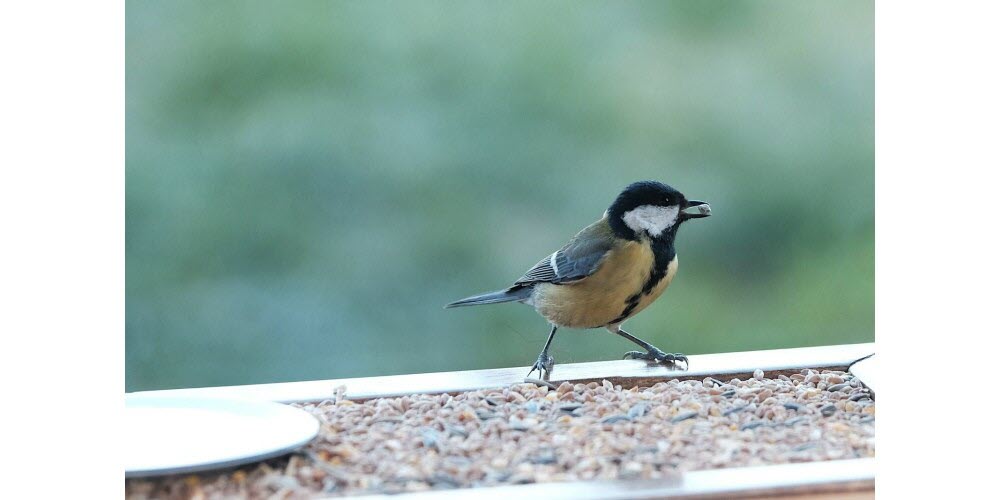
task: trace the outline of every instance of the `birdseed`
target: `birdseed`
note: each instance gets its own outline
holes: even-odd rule
[[[799,374],[764,379],[762,371],[747,380],[670,380],[647,387],[623,388],[608,381],[560,385],[553,390],[547,385],[526,384],[454,394],[415,395],[358,402],[344,399],[342,388],[332,400],[314,404],[296,404],[322,420],[320,436],[295,455],[219,472],[126,481],[126,498],[253,497],[302,498],[315,496],[405,492],[541,482],[672,477],[681,471],[868,457],[874,456],[874,402],[867,389],[845,372],[804,370]]]

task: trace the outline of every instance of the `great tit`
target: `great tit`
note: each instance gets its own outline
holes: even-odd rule
[[[540,261],[506,289],[465,298],[449,304],[446,308],[517,301],[530,305],[551,324],[551,330],[540,354],[528,374],[538,370],[543,379],[550,374],[555,360],[547,353],[558,328],[604,328],[641,346],[646,351],[629,351],[623,358],[672,363],[679,361],[687,362],[687,357],[678,353],[667,353],[621,329],[621,324],[644,309],[661,295],[671,282],[678,266],[674,242],[678,228],[686,220],[707,217],[712,213],[708,203],[688,199],[676,189],[656,181],[640,181],[627,186],[617,197],[601,218],[579,232],[564,247]]]

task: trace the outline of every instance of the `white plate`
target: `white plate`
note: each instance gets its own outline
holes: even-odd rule
[[[126,444],[125,473],[126,478],[192,472],[238,465],[275,457],[291,452],[312,440],[318,433],[319,421],[309,413],[301,409],[273,402],[227,399],[126,395],[125,440]]]

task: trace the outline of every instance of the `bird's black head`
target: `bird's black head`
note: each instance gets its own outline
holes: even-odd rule
[[[662,238],[673,238],[681,223],[690,219],[708,217],[711,213],[710,206],[705,202],[687,199],[682,193],[667,185],[654,181],[640,181],[627,186],[618,196],[607,211],[607,217],[612,228],[619,237],[630,239],[639,239],[643,234],[653,239]]]

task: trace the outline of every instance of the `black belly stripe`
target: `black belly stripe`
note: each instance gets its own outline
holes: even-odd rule
[[[629,317],[632,312],[638,305],[642,296],[650,293],[665,276],[670,264],[676,256],[672,238],[667,238],[651,240],[651,246],[654,256],[654,263],[650,270],[650,274],[643,286],[642,290],[628,297],[625,302],[625,307],[620,315],[607,324],[609,325],[622,322]]]
[[[626,306],[620,315],[616,318],[607,324],[613,324],[621,322],[625,320],[638,305],[642,294],[641,292],[633,295],[629,297],[626,301]]]

